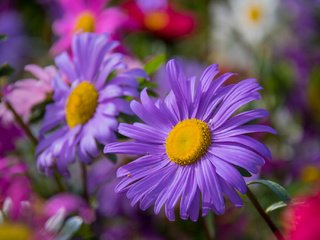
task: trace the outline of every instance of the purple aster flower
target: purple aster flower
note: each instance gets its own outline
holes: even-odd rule
[[[118,125],[116,117],[120,112],[131,113],[128,102],[121,97],[126,96],[138,96],[137,86],[138,87],[137,77],[145,77],[144,71],[137,69],[132,69],[127,71],[123,71],[124,65],[122,59],[122,55],[110,52],[117,46],[116,42],[110,40],[109,36],[88,33],[74,35],[72,47],[73,55],[72,59],[66,52],[56,57],[55,61],[60,73],[53,79],[54,89],[54,104],[48,105],[41,132],[41,140],[37,148],[37,163],[39,168],[47,174],[51,173],[52,167],[56,166],[59,172],[64,175],[69,175],[67,165],[73,163],[77,157],[83,163],[89,164],[99,153],[97,143],[106,144],[115,140],[115,135],[114,131]],[[114,77],[109,76],[111,73],[115,73]],[[65,77],[70,84],[66,84]],[[121,71],[121,73],[116,74],[116,71]]]
[[[167,63],[167,72],[172,90],[165,99],[152,100],[148,95],[146,89],[141,92],[141,104],[136,101],[131,101],[131,108],[136,115],[146,123],[129,124],[121,123],[119,127],[119,132],[135,141],[107,144],[104,153],[119,153],[141,155],[143,156],[118,169],[117,175],[121,180],[116,188],[116,192],[125,192],[133,205],[140,201],[140,207],[143,211],[148,208],[154,203],[154,210],[157,215],[164,204],[166,216],[170,221],[175,219],[174,209],[180,200],[180,218],[185,219],[198,220],[200,206],[204,217],[210,211],[220,214],[224,213],[225,207],[223,195],[229,198],[236,207],[242,206],[242,202],[237,192],[244,194],[247,190],[246,184],[237,167],[245,169],[252,174],[256,174],[264,163],[271,155],[267,147],[247,134],[258,132],[265,132],[276,133],[273,129],[267,126],[247,123],[253,120],[267,116],[267,111],[259,109],[236,113],[239,108],[252,101],[261,98],[258,92],[261,88],[255,79],[247,79],[235,84],[222,86],[233,74],[227,73],[221,75],[212,81],[219,73],[217,65],[212,65],[205,70],[199,81],[194,78],[189,80],[174,59]]]

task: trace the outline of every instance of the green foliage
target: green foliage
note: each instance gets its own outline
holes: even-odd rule
[[[7,36],[3,34],[0,34],[0,41],[5,41],[7,38]]]
[[[248,183],[247,184],[247,185],[256,184],[260,184],[265,186],[269,188],[279,199],[285,203],[289,203],[290,202],[290,198],[285,188],[278,184],[274,182],[269,180],[265,180],[261,179],[262,180],[255,180]]]
[[[280,208],[286,207],[287,205],[288,204],[282,201],[278,201],[280,202],[277,202],[269,206],[265,211],[267,213],[274,211]]]
[[[0,66],[0,77],[7,77],[13,74],[14,70],[9,64],[4,64]]]
[[[145,64],[144,69],[148,75],[152,75],[154,73],[165,63],[167,59],[165,54],[160,54],[155,56],[151,59]]]
[[[251,177],[252,176],[251,173],[250,173],[245,169],[238,166],[236,166],[237,169],[243,177]]]

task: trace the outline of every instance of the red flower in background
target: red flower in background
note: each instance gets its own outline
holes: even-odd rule
[[[129,25],[132,30],[142,30],[151,32],[156,35],[162,38],[168,39],[177,38],[183,37],[191,33],[194,29],[196,24],[195,19],[191,13],[184,11],[178,10],[175,5],[163,0],[155,1],[130,0],[123,4],[123,8],[127,13],[129,17]]]
[[[316,240],[320,239],[320,229],[319,225],[320,219],[320,191],[315,195],[314,195],[297,198],[291,206],[286,210],[284,217],[285,226],[286,230],[287,240],[300,240],[305,239],[312,240]]]

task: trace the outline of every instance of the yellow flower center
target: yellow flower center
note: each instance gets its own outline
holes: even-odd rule
[[[94,32],[95,28],[95,19],[92,13],[88,11],[84,11],[77,17],[76,22],[74,28],[74,32]]]
[[[95,87],[91,83],[84,81],[86,82],[82,82],[77,86],[73,90],[70,94],[67,100],[66,109],[66,119],[67,123],[70,128],[74,127],[79,124],[85,124],[94,114],[96,110],[98,103],[98,97],[99,95]]]
[[[307,183],[312,183],[316,182],[320,180],[320,169],[318,167],[310,165],[308,165],[302,170],[301,177],[302,181],[306,182]]]
[[[251,5],[253,6],[249,7],[247,14],[249,15],[247,15],[249,19],[252,23],[257,23],[261,21],[262,17],[262,11],[261,7],[256,5]]]
[[[159,11],[155,11],[146,15],[144,20],[145,24],[145,25],[148,29],[156,31],[159,30],[163,29],[168,23],[169,22],[169,18],[167,14],[165,12]]]
[[[201,120],[195,119],[187,119],[178,123],[170,132],[167,137],[165,145],[167,154],[170,160],[180,165],[186,165],[194,163],[200,159],[206,152],[208,148],[211,143],[211,133],[209,128],[207,124]]]
[[[0,224],[0,239],[6,239],[25,240],[31,240],[32,238],[32,233],[30,229],[26,226],[21,224],[17,224],[4,223]]]

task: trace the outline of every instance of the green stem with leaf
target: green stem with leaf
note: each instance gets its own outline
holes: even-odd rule
[[[271,219],[265,212],[264,210],[259,203],[254,194],[253,194],[249,188],[248,187],[247,194],[247,195],[249,199],[252,203],[260,215],[267,224],[271,230],[278,240],[283,240],[285,239],[281,232],[280,231]]]

